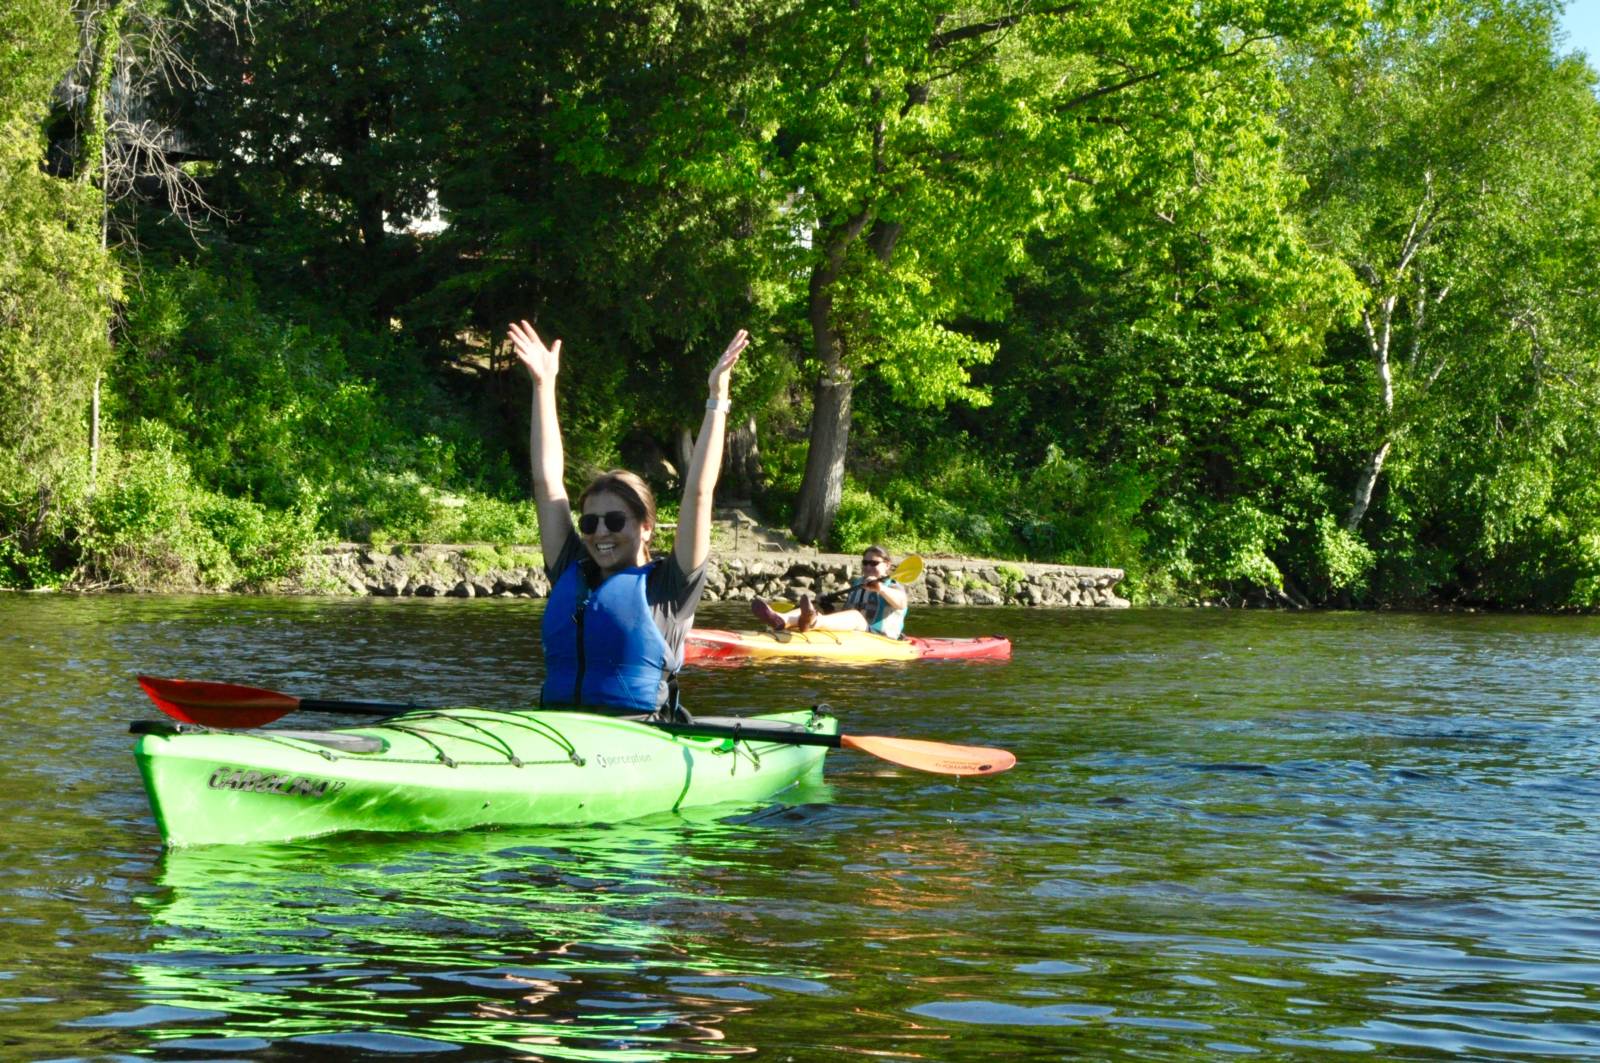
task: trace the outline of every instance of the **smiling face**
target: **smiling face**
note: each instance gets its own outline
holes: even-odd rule
[[[649,560],[648,545],[653,528],[643,523],[620,494],[606,490],[598,490],[585,497],[579,523],[581,540],[591,556],[605,574],[644,564]],[[607,514],[622,513],[626,519],[620,529],[613,530],[610,526],[616,518],[607,519]],[[583,532],[584,524],[595,524],[593,532]],[[590,515],[598,519],[594,521],[583,520]]]

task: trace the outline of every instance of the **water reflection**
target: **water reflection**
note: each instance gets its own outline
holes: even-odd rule
[[[810,977],[789,967],[731,960],[726,945],[755,899],[718,889],[720,866],[760,856],[771,811],[731,816],[725,808],[720,819],[676,817],[577,831],[345,839],[341,844],[206,848],[166,852],[159,867],[159,890],[145,902],[163,936],[149,952],[119,957],[164,1011],[102,1019],[144,1026],[157,1048],[315,1046],[384,1053],[471,1049],[487,1058],[522,1052],[553,1059],[628,1060],[719,1057],[752,1053],[756,1046],[729,1041],[725,1023],[779,986],[791,991]],[[820,788],[804,796],[827,802]]]

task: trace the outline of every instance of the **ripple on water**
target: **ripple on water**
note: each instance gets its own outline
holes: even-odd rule
[[[1257,1054],[1276,1059],[1359,1052],[1371,1057],[1600,1056],[1600,892],[1593,872],[1600,764],[1600,624],[1583,618],[1266,615],[1219,611],[1044,612],[920,609],[912,617],[918,634],[1006,633],[1018,649],[1009,665],[851,669],[799,666],[685,673],[686,697],[704,715],[828,701],[854,733],[904,734],[1012,748],[1020,765],[1006,776],[957,782],[913,774],[858,754],[831,756],[825,789],[713,815],[582,831],[333,839],[301,845],[159,856],[121,724],[152,713],[128,679],[141,670],[238,680],[308,695],[525,705],[538,670],[538,603],[125,598],[0,600],[0,726],[27,737],[0,783],[11,848],[0,874],[0,908],[18,933],[0,935],[1,1031],[20,1058],[301,1054],[642,1059],[732,1055],[1186,1059]],[[714,606],[707,620],[740,627],[741,608]]]

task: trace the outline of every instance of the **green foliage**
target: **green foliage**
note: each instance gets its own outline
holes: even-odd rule
[[[910,539],[924,551],[991,556],[1014,556],[1006,516],[1018,494],[1015,475],[997,468],[983,456],[958,443],[942,452],[913,460],[903,476],[887,477],[879,489],[896,512],[903,515],[904,527],[884,534],[889,539]]]
[[[1545,605],[1567,601],[1560,585],[1583,577],[1575,542],[1588,522],[1589,484],[1600,474],[1600,455],[1589,427],[1600,392],[1595,377],[1596,206],[1600,183],[1600,107],[1592,93],[1593,71],[1554,52],[1554,7],[1540,1],[1442,3],[1422,17],[1377,25],[1349,55],[1317,55],[1292,67],[1286,122],[1294,165],[1307,179],[1301,208],[1315,237],[1340,255],[1363,285],[1364,325],[1329,338],[1328,353],[1359,381],[1328,412],[1345,427],[1324,451],[1344,465],[1327,469],[1331,482],[1353,483],[1380,450],[1387,456],[1369,512],[1349,512],[1377,557],[1372,591],[1385,600],[1443,599]]]
[[[510,501],[479,495],[472,495],[467,498],[460,512],[460,519],[454,539],[438,541],[487,542],[505,545],[538,541],[537,515],[535,505],[530,501]]]
[[[1600,607],[1600,532],[1592,532],[1568,541],[1572,544],[1572,567],[1574,578],[1562,604],[1566,606],[1592,610]]]
[[[854,484],[847,484],[843,492],[843,499],[834,524],[832,541],[836,549],[844,551],[860,550],[874,543],[886,546],[890,540],[898,538],[904,522],[890,506]]]
[[[175,437],[158,425],[147,425],[143,445],[122,451],[107,465],[109,484],[91,498],[78,547],[81,556],[79,578],[93,585],[164,589],[243,589],[265,587],[297,570],[316,538],[314,515],[305,509],[274,512],[249,500],[228,497],[198,484],[190,467],[174,449]]]
[[[1032,506],[1017,519],[1014,529],[1024,556],[1089,565],[1131,568],[1129,573],[1138,579],[1147,535],[1139,518],[1151,498],[1153,487],[1150,477],[1128,468],[1093,469],[1083,460],[1068,459],[1058,445],[1047,446],[1043,461],[1029,471],[1021,490]]]
[[[1323,39],[1347,35],[1366,13],[1365,4],[1335,0],[1212,7],[1160,0],[1079,9],[893,1],[792,0],[768,5],[706,4],[673,20],[652,19],[652,6],[599,20],[609,32],[607,55],[643,55],[609,65],[606,77],[580,77],[581,61],[563,54],[543,73],[562,136],[556,162],[576,164],[585,177],[631,182],[630,195],[660,189],[671,201],[721,198],[744,229],[747,284],[784,329],[822,408],[846,400],[853,380],[882,379],[906,405],[985,404],[988,395],[971,375],[995,356],[996,347],[959,324],[1000,320],[1011,305],[1006,280],[1025,267],[1033,233],[1058,229],[1104,200],[1133,199],[1144,213],[1163,211],[1173,175],[1193,174],[1195,148],[1220,153],[1264,112],[1219,105],[1219,98],[1260,84],[1264,50],[1240,46],[1241,39],[1293,33]],[[824,415],[813,428],[819,453],[801,487],[796,524],[808,538],[825,536],[842,502],[833,470],[844,457],[849,434]],[[1271,264],[1247,250],[1219,253],[1236,271],[1272,275]],[[1240,172],[1252,173],[1257,153],[1247,151]]]
[[[1,16],[0,112],[0,583],[270,586],[314,540],[477,542],[476,566],[538,536],[525,478],[528,386],[499,343],[508,319],[525,317],[566,342],[559,390],[570,487],[700,422],[706,368],[736,323],[756,335],[734,382],[737,407],[757,417],[768,520],[806,519],[818,479],[806,479],[809,417],[828,403],[819,380],[849,380],[850,449],[830,534],[836,544],[1122,567],[1138,600],[1183,600],[1278,588],[1320,603],[1374,605],[1451,601],[1594,609],[1600,598],[1600,118],[1592,70],[1553,52],[1553,6],[1540,0],[1473,0],[1368,6],[1352,0],[1197,5],[1179,0],[1118,0],[1091,8],[841,0],[406,5],[298,0],[258,11],[252,36],[202,26],[181,42],[210,84],[140,105],[167,113],[209,160],[201,177],[229,224],[175,247],[159,201],[140,207],[146,262],[121,311],[115,360],[105,340],[118,289],[92,196],[41,171],[40,122],[77,39],[59,4],[17,0]],[[100,483],[88,483],[88,395],[99,372],[108,373]],[[1382,445],[1388,455],[1365,513],[1351,509],[1352,490]],[[445,228],[407,232],[437,201]]]
[[[1377,557],[1373,549],[1355,533],[1340,526],[1330,514],[1324,514],[1317,524],[1315,543],[1316,566],[1311,575],[1319,580],[1326,592],[1332,594],[1348,594],[1359,598],[1368,588]]]
[[[467,567],[469,572],[475,575],[481,575],[494,569],[500,560],[495,550],[482,547],[469,547],[462,552],[461,556]]]
[[[59,587],[68,582],[78,555],[76,547],[84,517],[86,499],[90,497],[87,463],[77,462],[69,465],[50,481],[47,497],[41,497],[39,506],[24,512],[25,523],[9,527],[0,541],[0,588],[30,589]]]
[[[41,127],[55,84],[72,65],[76,34],[67,9],[49,0],[18,0],[0,7],[0,122],[0,582],[29,585],[48,581],[51,536],[81,487],[89,450],[89,410],[94,381],[108,359],[107,330],[119,276],[101,247],[99,206],[91,189],[50,176],[41,169],[45,147]]]
[[[324,319],[315,329],[290,320],[262,305],[260,292],[237,275],[226,283],[208,270],[182,266],[149,274],[127,311],[127,355],[119,368],[117,412],[123,419],[158,425],[180,444],[197,480],[212,490],[253,500],[270,510],[315,513],[321,534],[332,537],[422,542],[514,542],[537,538],[532,504],[504,497],[522,491],[505,453],[492,455],[472,421],[438,412],[450,399],[406,366],[410,352],[390,341],[382,358],[337,346],[344,330]],[[382,366],[407,386],[397,392],[355,369],[356,360]]]
[[[1146,535],[1136,522],[1149,486],[1112,472],[1099,473],[1052,450],[1043,464],[1019,476],[1014,463],[997,461],[970,440],[956,440],[932,453],[919,453],[901,468],[861,469],[847,481],[835,526],[836,548],[853,551],[876,541],[900,550],[1128,568],[1133,577],[1141,574],[1139,547]]]

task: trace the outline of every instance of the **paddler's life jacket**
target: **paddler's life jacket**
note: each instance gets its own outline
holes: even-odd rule
[[[619,571],[591,589],[584,570],[593,564],[583,559],[570,564],[553,584],[541,626],[546,668],[540,703],[549,706],[609,707],[651,713],[660,707],[663,675],[667,673],[667,643],[653,619],[646,597],[646,579],[655,562]]]
[[[858,582],[851,589],[846,599],[846,607],[860,610],[868,622],[869,630],[890,638],[901,639],[907,610],[903,609],[897,610],[891,609],[888,602],[875,591]],[[882,582],[899,585],[894,579],[887,577]]]

